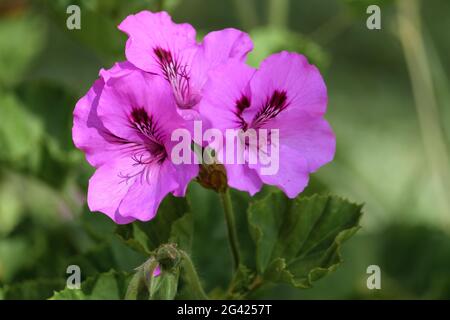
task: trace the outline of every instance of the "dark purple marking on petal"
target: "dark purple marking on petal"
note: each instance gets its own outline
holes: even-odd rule
[[[238,114],[242,114],[243,111],[249,107],[250,107],[250,100],[247,96],[243,95],[242,95],[240,99],[236,101],[236,107],[238,111]]]
[[[258,127],[264,124],[271,119],[277,116],[281,112],[286,109],[289,104],[287,99],[287,95],[286,91],[275,90],[270,97],[266,101],[263,106],[260,110],[255,116],[252,123],[253,127]]]
[[[171,54],[170,51],[158,47],[154,49],[154,52],[160,63],[164,65],[167,65],[173,62],[173,59]]]
[[[131,113],[131,119],[135,125],[149,125],[151,122],[151,120],[149,116],[144,108],[134,108]]]
[[[151,165],[160,165],[167,157],[167,153],[164,145],[162,141],[158,126],[153,117],[147,113],[145,109],[141,107],[133,108],[129,116],[130,126],[137,131],[142,140],[138,142],[129,142],[129,147],[127,151],[129,151],[134,162],[133,166],[141,166],[137,171],[131,174],[125,174],[121,173],[120,177],[127,181],[139,175],[142,181],[144,180],[150,183],[149,176]]]
[[[175,98],[179,107],[182,108],[190,108],[195,105],[199,100],[191,94],[190,77],[187,65],[181,64],[179,59],[177,59],[170,51],[157,46],[153,51],[156,57],[165,79],[169,82],[173,90]]]
[[[247,96],[243,94],[236,102],[236,110],[235,115],[236,115],[238,119],[238,123],[239,127],[245,130],[249,127],[247,123],[242,116],[242,112],[243,113],[245,109],[249,108],[251,103],[250,100]]]
[[[159,134],[158,127],[152,116],[148,114],[146,110],[141,107],[136,108],[131,111],[130,118],[131,126],[136,129],[139,133],[149,140],[156,143],[160,143],[161,139]]]

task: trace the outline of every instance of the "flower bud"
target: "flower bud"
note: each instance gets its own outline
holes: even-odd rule
[[[181,259],[180,255],[176,246],[176,244],[164,244],[158,248],[156,254],[156,258],[163,270],[170,270],[178,267],[180,263]]]
[[[203,187],[214,190],[217,192],[224,192],[227,188],[227,177],[225,167],[221,164],[213,164],[209,165],[201,165],[199,173],[197,180]]]

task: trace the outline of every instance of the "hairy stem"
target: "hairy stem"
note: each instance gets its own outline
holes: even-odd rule
[[[228,188],[224,191],[219,193],[220,195],[225,217],[227,227],[228,235],[231,251],[233,257],[234,267],[236,271],[238,267],[240,262],[239,244],[236,230],[235,219],[230,195]]]
[[[207,294],[205,293],[198,275],[192,261],[187,253],[183,250],[179,250],[180,255],[182,259],[182,263],[184,268],[185,274],[186,279],[189,285],[191,290],[190,290],[195,299],[207,300],[208,298]]]

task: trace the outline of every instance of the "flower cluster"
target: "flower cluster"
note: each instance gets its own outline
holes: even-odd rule
[[[290,197],[295,197],[306,187],[310,173],[332,160],[335,150],[335,140],[332,130],[323,117],[327,103],[326,86],[317,68],[309,64],[304,56],[294,53],[282,52],[268,57],[257,70],[245,65],[246,56],[252,49],[252,41],[246,33],[232,28],[212,32],[206,35],[201,43],[196,42],[196,31],[190,24],[175,24],[166,12],[155,13],[145,11],[127,17],[118,27],[128,35],[125,52],[127,61],[116,63],[110,70],[101,70],[99,77],[85,96],[78,101],[74,111],[73,140],[77,148],[85,152],[87,161],[97,169],[89,182],[88,205],[91,210],[105,213],[117,223],[123,224],[138,220],[147,221],[155,216],[160,203],[166,195],[184,196],[189,182],[199,174],[199,165],[195,163],[176,163],[170,158],[176,142],[172,138],[172,132],[182,128],[192,133],[194,121],[202,121],[208,127],[224,132],[228,129],[237,129],[244,133],[251,129],[277,129],[276,136],[266,137],[269,145],[276,144],[279,151],[279,171],[265,176],[262,164],[246,161],[242,164],[224,163],[229,186],[254,194],[259,191],[264,183],[279,187]],[[238,139],[248,160],[254,150],[245,139]],[[268,146],[257,145],[256,151]]]

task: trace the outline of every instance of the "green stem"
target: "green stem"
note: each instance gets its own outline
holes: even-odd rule
[[[436,186],[436,191],[440,193],[438,200],[442,199],[440,204],[441,210],[442,221],[441,225],[445,227],[447,231],[450,230],[450,200],[447,196],[450,190],[450,171],[448,166],[450,159],[443,128],[442,127],[440,110],[435,92],[435,83],[430,64],[428,60],[428,54],[422,34],[422,20],[420,14],[420,6],[418,0],[403,0],[397,2],[397,11],[398,33],[399,38],[402,45],[405,58],[411,81],[418,119],[426,157],[429,163],[432,176],[432,180]]]
[[[282,29],[288,29],[289,5],[289,0],[270,0],[268,4],[268,17],[269,25],[275,28]]]
[[[184,268],[186,280],[189,284],[192,293],[196,299],[207,300],[208,298],[207,294],[204,291],[197,273],[191,259],[187,253],[183,250],[179,250]]]
[[[236,271],[240,262],[239,245],[238,238],[236,230],[234,213],[233,211],[231,199],[228,188],[226,191],[219,193],[220,195],[225,217],[227,227],[228,235],[231,251],[233,257],[234,267]]]

